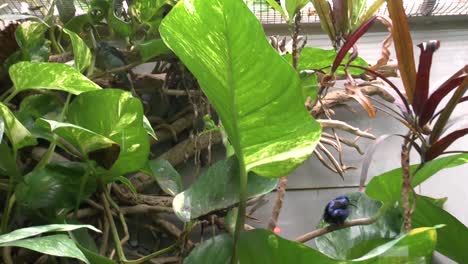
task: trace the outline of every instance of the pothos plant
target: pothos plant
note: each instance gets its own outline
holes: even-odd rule
[[[5,65],[9,72],[11,88],[1,94],[0,114],[1,150],[0,169],[2,194],[6,198],[2,213],[0,244],[4,263],[14,263],[30,257],[15,248],[20,247],[59,257],[72,257],[87,263],[133,263],[142,263],[162,256],[177,263],[184,256],[184,263],[341,263],[345,262],[376,263],[411,262],[427,259],[435,249],[459,262],[468,259],[462,244],[453,245],[453,238],[467,233],[466,227],[440,207],[440,201],[420,196],[405,196],[402,204],[398,193],[411,191],[408,177],[415,186],[443,168],[463,164],[468,160],[464,154],[435,159],[463,131],[439,140],[441,132],[428,142],[424,137],[430,130],[426,125],[431,117],[447,119],[456,103],[439,114],[421,109],[422,104],[435,109],[430,97],[415,104],[416,88],[397,98],[403,101],[403,119],[412,132],[406,138],[404,155],[409,147],[418,148],[424,153],[422,165],[410,167],[405,158],[402,168],[374,178],[363,193],[350,194],[357,207],[343,225],[320,225],[317,230],[290,241],[263,229],[244,231],[246,199],[268,193],[276,187],[278,177],[285,176],[311,155],[321,139],[322,127],[304,107],[304,100],[314,94],[306,93],[296,68],[322,70],[321,86],[329,85],[337,72],[356,74],[367,72],[389,82],[384,76],[360,63],[352,63],[353,55],[347,56],[349,50],[376,19],[370,17],[345,29],[339,22],[333,25],[343,31],[330,37],[336,50],[329,59],[312,65],[307,57],[292,63],[288,57],[282,58],[267,42],[260,23],[241,0],[185,0],[175,4],[168,1],[132,1],[127,12],[123,12],[116,1],[95,0],[90,3],[87,13],[76,17],[67,16],[70,6],[57,3],[62,21],[56,22],[51,15],[39,22],[22,22],[14,32],[17,46]],[[193,103],[193,95],[202,90],[219,117],[219,127],[210,117],[204,118],[204,128],[193,145],[190,137],[155,159],[150,160],[150,145],[163,148],[155,142],[178,138],[187,125],[179,119],[188,119],[190,124],[197,115],[181,111],[183,117],[170,123],[158,123],[163,110],[147,108],[158,95],[143,92],[148,83],[159,87],[166,96],[186,96],[189,100],[172,101],[171,107]],[[128,258],[129,220],[131,214],[144,214],[153,218],[154,224],[174,237],[171,245],[132,260]],[[172,166],[183,160],[191,148],[223,139],[219,132],[223,132],[227,156],[211,166],[186,190],[182,191],[180,176]],[[207,214],[227,210],[222,222],[228,233],[215,236],[194,247],[188,236]],[[98,42],[117,36],[134,49],[126,55],[134,60],[122,63],[124,56],[111,49],[100,54]],[[129,70],[146,61],[157,61],[156,73],[166,73],[163,85],[157,75],[141,76]],[[466,70],[449,80],[443,91],[457,88],[456,102],[466,101],[459,95],[466,90]],[[156,181],[164,196],[140,194],[141,180]],[[404,61],[403,48],[397,46],[397,55],[401,61],[400,72],[405,83],[416,73]],[[305,1],[284,1],[290,22]],[[93,226],[76,224],[83,221],[101,226],[103,235],[95,239],[79,231],[85,228],[98,232]],[[186,223],[182,231],[163,218],[162,213],[174,213]],[[427,80],[427,62],[418,72],[423,95]],[[66,61],[69,53],[73,54],[73,66],[46,62],[57,57]],[[396,29],[395,39],[409,33],[403,21]],[[319,251],[306,247],[301,243],[316,237]],[[402,219],[407,223],[410,216],[416,229],[401,231]],[[128,72],[128,82],[116,82],[113,75]],[[408,198],[418,202],[412,213],[408,214]],[[390,3],[392,17],[405,14]],[[133,92],[110,88],[116,83]],[[352,17],[360,17],[364,11],[353,9]],[[412,136],[420,136],[420,147]],[[198,82],[190,82],[192,73]],[[330,54],[325,51],[313,51],[319,54]],[[99,59],[110,60],[100,65]]]

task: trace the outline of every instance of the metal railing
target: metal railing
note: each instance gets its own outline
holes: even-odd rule
[[[418,16],[447,16],[468,15],[468,0],[404,0],[406,14],[411,17]],[[42,16],[49,9],[52,2],[51,0],[0,0],[0,14],[17,14],[26,13],[31,15]],[[285,22],[279,13],[271,8],[264,0],[244,0],[252,11],[259,19],[264,24],[284,24]],[[302,10],[302,23],[318,23],[319,19],[315,12],[313,5],[309,3]],[[86,6],[82,2],[75,0],[75,5],[78,11],[86,10]],[[378,14],[389,15],[384,3],[384,7],[378,10]]]

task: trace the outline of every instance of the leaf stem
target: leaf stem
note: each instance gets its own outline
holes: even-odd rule
[[[118,232],[112,214],[109,203],[110,198],[106,188],[104,185],[103,191],[101,195],[101,199],[103,203],[105,213],[109,222],[111,231],[118,257],[120,261],[125,263],[127,261],[122,247],[120,243],[120,240]]]
[[[4,105],[5,104],[8,104],[18,93],[19,92],[15,90],[11,92],[6,99],[3,100]]]
[[[122,262],[125,264],[139,264],[144,263],[150,260],[159,256],[167,253],[177,248],[177,243],[168,247],[155,252],[148,255],[135,260],[128,260]]]
[[[240,236],[241,231],[243,231],[245,222],[246,207],[247,193],[247,186],[248,176],[243,158],[244,157],[238,157],[240,178],[239,185],[239,202],[238,211],[235,229],[234,238],[234,243],[233,256],[231,260],[231,264],[238,264],[237,248],[237,244]]]

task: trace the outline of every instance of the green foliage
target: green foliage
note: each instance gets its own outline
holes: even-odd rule
[[[143,169],[146,174],[151,176],[155,178],[159,185],[165,193],[174,196],[181,192],[182,192],[182,180],[180,175],[174,168],[167,160],[159,159],[154,160],[150,160],[144,169]]]
[[[73,48],[74,60],[75,67],[81,72],[85,70],[91,63],[92,55],[90,50],[86,44],[77,34],[72,31],[65,28],[64,31],[69,36],[72,43]]]
[[[201,263],[220,264],[229,264],[231,260],[232,256],[233,238],[228,234],[223,234],[211,238],[198,245],[184,261],[184,264],[197,264]]]
[[[304,161],[312,153],[320,136],[320,126],[310,116],[304,108],[302,98],[299,79],[293,68],[274,51],[266,40],[260,23],[242,1],[211,1],[195,0],[181,2],[177,4],[163,22],[160,28],[162,38],[197,78],[203,90],[221,118],[223,125],[240,161],[247,171],[252,170],[263,176],[272,177],[284,176]],[[244,18],[239,20],[239,16]]]
[[[10,72],[10,77],[13,82],[16,92],[19,92],[32,89],[44,89],[64,91],[75,95],[88,91],[97,90],[101,88],[96,84],[84,76],[77,70],[64,64],[54,63],[42,63],[20,62],[10,67],[9,74]]]
[[[306,47],[301,51],[300,58],[298,64],[298,70],[322,70],[326,73],[330,73],[330,67],[333,63],[335,59],[336,55],[336,51],[332,49],[324,49],[312,47]],[[349,65],[356,65],[366,67],[369,65],[365,60],[360,57],[355,58]],[[364,71],[360,69],[352,68],[347,68],[348,72],[354,75],[358,75],[363,73]],[[292,63],[292,55],[290,54],[283,55],[288,61]],[[344,69],[341,65],[336,72],[338,74],[344,74]],[[343,59],[345,64],[348,60],[350,55],[349,54]]]
[[[14,115],[6,105],[0,103],[0,117],[2,118],[2,122],[4,127],[4,131],[6,135],[10,141],[12,145],[14,156],[16,156],[16,151],[24,147],[35,145],[37,143],[35,139],[29,131],[18,121]]]
[[[213,211],[232,206],[239,202],[238,192],[240,188],[239,185],[240,172],[238,163],[234,155],[229,159],[220,161],[210,167],[205,173],[201,175],[195,183],[182,193],[180,193],[174,198],[173,207],[176,214],[181,220],[188,221],[199,217]],[[268,193],[275,189],[278,180],[262,177],[253,173],[249,173],[247,187],[247,197],[253,197]]]
[[[299,264],[306,263],[321,263],[325,264],[330,263],[343,263],[343,261],[330,258],[311,248],[296,242],[286,240],[268,231],[258,229],[243,233],[238,248],[240,255],[240,263],[253,264],[272,264],[295,263]],[[435,228],[419,228],[377,247],[363,256],[352,260],[353,263],[418,263],[426,257],[431,255],[436,243],[437,234]]]
[[[373,199],[388,203],[399,201],[401,196],[402,177],[401,179],[402,171],[400,167],[375,177],[369,182],[366,188],[366,194]],[[437,159],[426,163],[414,176],[412,186],[416,186],[420,184],[436,173],[444,169],[458,166],[468,162],[468,154],[459,154]],[[412,165],[410,170],[414,171],[419,165]]]
[[[40,226],[18,229],[10,233],[6,234],[0,236],[0,247],[21,247],[47,254],[57,256],[75,258],[84,262],[90,264],[88,260],[78,248],[74,242],[66,235],[59,234],[57,235],[51,235],[33,238],[31,237],[50,232],[63,232],[70,231],[81,228],[87,228],[97,232],[101,232],[90,225],[47,225],[45,226]]]

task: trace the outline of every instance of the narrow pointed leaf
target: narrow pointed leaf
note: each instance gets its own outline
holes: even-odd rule
[[[388,203],[399,201],[401,199],[402,173],[401,167],[396,169],[392,170],[375,177],[370,181],[366,188],[366,194],[373,199]],[[459,154],[433,160],[426,163],[424,167],[415,174],[412,183],[413,187],[420,184],[441,170],[462,165],[468,162],[468,154]],[[420,164],[411,165],[411,171],[414,171]]]
[[[88,264],[91,264],[88,260],[76,245],[74,241],[67,235],[60,234],[58,235],[52,235],[43,237],[31,238],[0,244],[0,247],[20,247],[25,248],[45,254],[50,255],[61,257],[65,257],[74,258],[78,259]]]
[[[416,72],[413,49],[413,42],[411,37],[406,14],[403,5],[403,0],[386,0],[389,14],[393,24],[393,34],[394,44],[398,62],[401,78],[404,85],[409,102],[412,102],[416,83]]]
[[[285,8],[287,12],[289,22],[292,23],[293,20],[297,12],[299,12],[309,1],[310,0],[282,0],[282,2],[284,1],[285,3]]]
[[[354,30],[366,21],[371,18],[375,14],[385,1],[386,0],[374,0],[373,4],[368,8],[367,9],[364,15],[360,16],[359,17],[359,21],[353,25],[352,30]],[[365,1],[366,3],[368,2],[366,1]]]
[[[288,19],[288,17],[281,6],[280,6],[276,0],[266,0],[267,3],[274,9],[278,12],[280,13],[280,14],[286,22]]]
[[[441,101],[454,89],[460,86],[466,77],[467,76],[455,78],[446,82],[442,85],[434,92],[430,96],[426,103],[425,102],[424,108],[420,116],[419,125],[424,126],[434,115],[434,113]]]
[[[303,104],[299,77],[293,68],[268,43],[261,25],[255,16],[241,0],[224,1],[220,0],[186,0],[178,3],[163,21],[160,30],[163,39],[196,77],[205,93],[219,115],[229,139],[237,154],[246,166],[246,170],[252,170],[260,175],[268,177],[278,177],[286,175],[304,161],[313,151],[320,136],[320,125],[310,117]]]
[[[466,129],[462,129],[455,131],[440,139],[431,146],[427,152],[426,157],[426,161],[432,160],[442,154],[453,142],[462,137],[468,134],[468,128],[464,128]]]
[[[337,53],[336,57],[334,61],[331,69],[331,73],[334,73],[338,68],[349,51],[356,43],[362,36],[365,32],[366,33],[376,20],[376,16],[367,21],[362,25],[355,31],[350,35],[345,43],[340,49]]]
[[[101,89],[99,86],[84,76],[77,70],[67,65],[59,63],[42,63],[20,62],[10,67],[9,72],[16,91],[18,92],[30,89],[42,89],[59,90],[74,94],[79,94],[83,92]]]
[[[91,59],[92,55],[90,50],[88,46],[86,44],[77,34],[72,31],[67,29],[63,29],[64,32],[69,36],[72,43],[73,48],[74,62],[75,66],[79,71],[83,72],[91,63]]]
[[[4,131],[12,146],[14,152],[19,149],[37,144],[36,140],[30,132],[18,121],[14,115],[6,105],[0,103],[0,118],[2,119],[2,123],[4,127]]]
[[[459,101],[463,96],[468,89],[468,75],[460,85],[455,91],[449,101],[446,105],[440,116],[436,121],[430,136],[429,141],[432,144],[439,139],[443,131],[443,130],[447,123],[455,108]]]
[[[425,105],[428,98],[429,88],[430,75],[430,71],[432,64],[432,58],[434,53],[440,46],[440,41],[430,41],[428,42],[424,42],[418,45],[421,52],[419,62],[419,66],[416,78],[416,88],[414,92],[413,108],[416,114],[420,115]]]
[[[336,39],[336,33],[334,28],[333,17],[331,7],[328,1],[329,0],[309,0],[312,2],[315,9],[320,19],[320,23],[322,28],[327,34],[333,43]]]
[[[87,228],[96,232],[101,232],[94,227],[90,225],[79,225],[57,224],[53,224],[51,225],[37,226],[18,229],[9,233],[0,236],[0,244],[7,243],[22,239],[31,237],[45,233],[50,232],[65,232],[75,230],[81,228]]]

